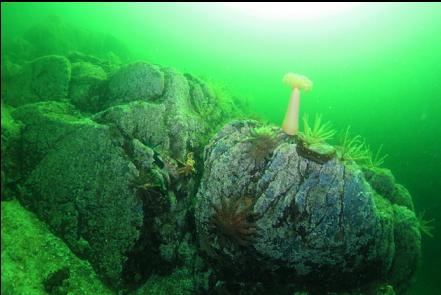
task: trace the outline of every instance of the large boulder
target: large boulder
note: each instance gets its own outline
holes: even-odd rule
[[[305,157],[295,138],[290,138],[276,128],[259,137],[260,124],[254,121],[236,121],[227,125],[211,141],[205,151],[204,173],[197,196],[196,215],[197,229],[201,250],[217,271],[218,276],[226,281],[261,282],[266,285],[288,285],[290,290],[305,290],[312,292],[345,291],[366,286],[375,282],[384,281],[395,260],[415,270],[415,264],[407,262],[417,260],[418,252],[413,250],[405,259],[401,249],[396,248],[396,240],[402,239],[402,219],[397,225],[393,207],[388,200],[376,193],[365,179],[361,169],[354,163],[341,161],[335,157],[323,163],[316,162]],[[406,234],[409,243],[418,245],[420,237],[416,235]],[[414,226],[416,221],[409,220]],[[409,209],[408,214],[415,215]]]

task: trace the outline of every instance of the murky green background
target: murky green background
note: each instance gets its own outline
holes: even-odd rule
[[[322,5],[310,6],[302,13],[295,12],[300,6],[271,7],[253,3],[247,8],[222,4],[149,3],[139,4],[64,4],[38,3],[20,4],[2,3],[1,18],[2,45],[15,36],[51,14],[58,15],[65,21],[90,30],[111,33],[126,44],[135,58],[172,67],[224,83],[233,93],[248,98],[251,110],[275,124],[281,123],[288,100],[290,90],[280,82],[284,72],[293,71],[308,75],[314,82],[314,90],[302,96],[301,113],[320,113],[338,129],[343,129],[350,124],[352,132],[362,135],[372,147],[384,146],[383,151],[389,154],[384,165],[392,169],[399,182],[406,186],[413,196],[417,211],[426,211],[426,218],[435,218],[435,238],[423,237],[423,265],[419,272],[413,294],[441,294],[440,270],[441,266],[441,194],[439,189],[441,178],[441,3],[358,4],[329,15],[322,15]]]

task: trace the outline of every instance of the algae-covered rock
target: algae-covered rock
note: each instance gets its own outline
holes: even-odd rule
[[[95,120],[104,124],[113,124],[144,143],[154,146],[158,146],[175,158],[184,161],[188,152],[201,151],[207,135],[219,126],[222,120],[213,120],[199,113],[201,104],[205,106],[207,110],[216,108],[216,98],[212,96],[202,82],[198,82],[198,86],[201,91],[197,93],[190,91],[190,84],[195,87],[195,78],[189,82],[185,75],[171,68],[163,68],[145,63],[139,62],[124,66],[109,79],[109,96],[103,100],[102,111],[94,116]],[[221,104],[218,108],[218,113],[223,114],[223,120],[233,116],[237,111],[226,114]],[[108,105],[113,106],[106,109]]]
[[[131,142],[126,142],[118,132],[107,126],[98,124],[86,118],[81,117],[69,104],[56,102],[46,102],[22,106],[13,114],[25,124],[22,136],[22,145],[20,149],[26,173],[24,184],[25,191],[19,196],[20,200],[36,213],[43,220],[80,256],[88,259],[102,276],[113,286],[119,285],[124,264],[142,229],[144,216],[143,203],[136,194],[136,189],[132,186],[140,173],[125,149]],[[148,153],[143,157],[152,157]],[[29,160],[25,155],[32,155]]]
[[[1,289],[1,294],[47,294],[49,288],[53,294],[113,294],[98,278],[89,263],[76,257],[62,241],[51,233],[44,223],[37,219],[35,215],[27,211],[16,201],[2,201],[1,213],[1,234],[2,256]],[[68,272],[69,276],[53,275],[60,272],[64,273]]]
[[[114,73],[121,65],[122,61],[116,55],[111,52],[106,57],[102,58],[93,55],[87,54],[77,51],[72,51],[67,54],[67,57],[71,63],[86,63],[91,64],[97,66],[101,68],[105,71],[107,75]]]
[[[17,146],[20,139],[20,135],[22,126],[21,122],[13,119],[11,115],[12,108],[2,103],[1,106],[1,200],[10,199],[13,197],[13,191],[17,184],[20,178],[20,170],[17,164],[16,154],[14,148]]]
[[[111,107],[102,112],[98,113],[93,116],[94,120],[103,124],[113,124],[120,130],[139,140],[146,145],[157,148],[163,151],[168,151],[170,146],[170,140],[167,128],[166,116],[168,116],[165,106],[162,104],[158,104],[141,101],[135,101],[130,103]]]
[[[156,66],[141,62],[134,63],[126,65],[119,69],[109,80],[109,101],[111,104],[115,104],[137,100],[153,101],[162,95],[164,88],[164,73]]]
[[[31,88],[33,92],[38,98],[43,99],[59,100],[65,98],[66,98],[68,89],[69,82],[71,75],[71,70],[70,63],[64,56],[56,56],[51,56],[41,57],[33,61],[31,65],[32,71],[32,75]]]
[[[161,155],[143,142],[131,136],[130,123],[134,122],[141,127],[146,124],[142,107],[128,109],[139,112],[127,117],[124,110],[112,113],[115,122],[121,122],[119,126],[113,124],[105,125],[84,117],[68,103],[52,101],[25,105],[14,110],[13,117],[25,124],[16,148],[23,172],[22,189],[18,199],[46,222],[55,233],[60,236],[77,255],[90,261],[97,272],[110,286],[119,289],[126,285],[138,285],[153,272],[166,273],[171,272],[175,263],[184,264],[194,269],[197,258],[196,251],[192,243],[193,238],[185,233],[189,228],[188,222],[194,188],[192,176],[185,178],[177,175],[172,184],[165,158],[170,164],[173,160]],[[168,258],[159,250],[168,248]],[[130,116],[132,121],[126,121]]]
[[[107,78],[107,73],[100,66],[87,62],[77,62],[72,64],[72,76],[69,88],[69,96],[71,103],[75,105],[78,108],[82,110],[94,112],[99,109],[102,92],[104,86],[103,83]]]
[[[244,140],[259,124],[254,121],[236,121],[228,125],[215,136],[205,150],[205,170],[197,196],[196,219],[200,247],[223,280],[250,282],[278,283],[292,286],[292,290],[307,290],[311,292],[339,291],[350,290],[385,278],[394,260],[396,235],[394,212],[389,202],[374,192],[358,166],[352,163],[344,163],[335,158],[321,164],[298,155],[296,141],[280,134],[280,142],[274,150],[269,152],[263,164],[258,162],[249,154],[252,142]],[[413,253],[407,260],[413,260],[417,253]]]
[[[389,169],[381,168],[373,168],[363,167],[363,172],[367,181],[368,181],[374,190],[384,197],[388,199],[391,203],[404,206],[414,212],[414,207],[411,195],[405,187],[395,182],[395,178],[392,173]]]
[[[391,197],[390,201],[394,204],[405,206],[407,208],[412,211],[414,211],[414,206],[412,198],[410,193],[409,192],[403,185],[396,183],[395,185],[395,189],[393,194]]]
[[[64,136],[73,132],[86,125],[92,123],[89,119],[81,117],[71,104],[64,102],[49,101],[25,105],[17,108],[12,113],[12,117],[24,124],[19,142],[15,146],[16,153],[21,153],[20,162],[20,170],[24,177],[54,148],[56,144],[62,140]]]
[[[2,98],[4,102],[13,106],[19,106],[28,103],[49,100],[61,100],[67,97],[69,83],[71,75],[71,66],[69,61],[63,56],[52,55],[38,58],[21,66],[20,72],[15,74],[16,78],[4,82],[2,86],[6,87],[2,94]]]
[[[393,262],[388,274],[388,279],[391,285],[393,285],[397,294],[410,294],[409,288],[416,271],[421,261],[421,234],[418,226],[418,222],[414,212],[403,206],[393,205],[394,215],[394,230],[395,254]]]
[[[131,185],[139,173],[133,163],[129,161],[122,147],[112,135],[112,131],[108,127],[90,123],[69,134],[65,134],[62,139],[38,164],[28,177],[25,186],[29,193],[21,196],[22,202],[28,205],[41,218],[47,222],[56,233],[63,237],[67,244],[79,255],[90,260],[99,273],[113,285],[118,285],[127,255],[137,240],[143,223],[142,201],[138,200]]]
[[[363,170],[365,177],[369,182],[374,189],[380,194],[384,196],[389,198],[393,193],[395,189],[395,178],[392,173],[389,169],[379,168],[366,168]]]

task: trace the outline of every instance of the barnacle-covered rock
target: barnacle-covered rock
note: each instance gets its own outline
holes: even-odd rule
[[[259,128],[260,124],[254,121],[236,121],[223,128],[211,141],[205,151],[205,170],[197,196],[196,219],[199,242],[202,250],[223,280],[249,282],[275,282],[289,286],[294,290],[307,290],[311,292],[345,291],[383,280],[390,269],[397,251],[394,241],[401,238],[401,231],[395,230],[394,210],[389,201],[376,193],[365,179],[359,167],[353,163],[344,163],[333,157],[322,163],[298,154],[298,142],[277,130],[279,141],[275,148],[265,159],[264,163],[257,163],[249,153],[252,142],[245,140],[255,128]],[[222,204],[224,199],[236,198],[240,196],[252,196],[253,204],[249,213],[256,216],[248,230],[257,231],[253,239],[234,238],[222,239],[225,235],[219,218],[229,219],[230,215],[219,215],[220,207],[213,207],[212,204]],[[400,254],[400,260],[412,261],[418,258],[418,251],[412,251],[406,259]],[[419,236],[409,236],[413,243],[418,243]],[[233,229],[226,232],[235,237]],[[412,270],[417,266],[410,262]]]

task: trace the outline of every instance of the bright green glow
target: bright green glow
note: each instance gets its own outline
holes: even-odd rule
[[[359,5],[359,3],[335,2],[317,2],[313,3],[303,2],[283,2],[279,3],[275,2],[234,2],[225,4],[228,7],[239,10],[245,13],[261,19],[274,21],[295,20],[311,20],[331,16],[349,11],[350,10]]]

